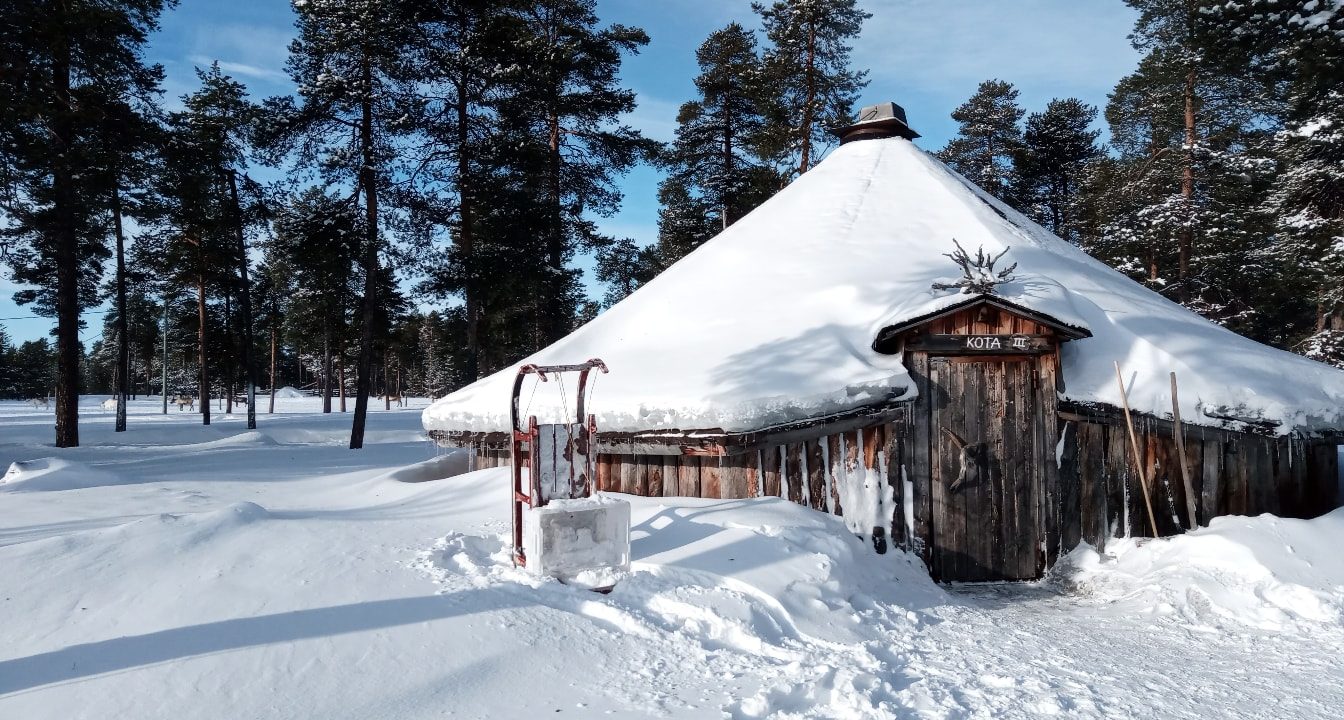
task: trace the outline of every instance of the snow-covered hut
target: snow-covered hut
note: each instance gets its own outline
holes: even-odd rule
[[[639,494],[735,498],[775,495],[843,516],[854,532],[886,536],[922,555],[934,576],[945,581],[1037,578],[1057,557],[1083,541],[1101,547],[1110,536],[1153,533],[1136,466],[1144,468],[1158,533],[1177,533],[1193,507],[1199,523],[1221,514],[1316,515],[1339,502],[1336,443],[1344,426],[1344,372],[1241,337],[1159,296],[1043,229],[916,147],[899,105],[869,107],[858,124],[837,131],[843,143],[815,168],[614,307],[522,363],[563,364],[600,356],[609,367],[589,401],[599,427],[597,489]],[[424,427],[439,444],[473,448],[478,467],[508,462],[509,398],[517,368],[508,368],[436,401],[423,415]],[[996,272],[970,262],[965,271],[948,259],[955,242],[972,254],[1004,255]],[[561,420],[560,402],[538,398],[530,411],[549,421]],[[1127,434],[1115,362],[1126,387],[1137,437]],[[1180,427],[1173,420],[1171,371],[1179,378]],[[1186,462],[1177,457],[1175,428],[1181,427]]]

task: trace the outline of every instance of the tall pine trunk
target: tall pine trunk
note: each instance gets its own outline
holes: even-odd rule
[[[116,248],[116,291],[117,317],[115,327],[117,335],[117,400],[115,424],[115,432],[125,432],[127,423],[127,399],[129,394],[130,374],[129,349],[126,309],[125,245],[120,194],[119,186],[114,185],[112,192],[112,207]]]
[[[1181,192],[1184,212],[1183,223],[1178,240],[1178,276],[1179,298],[1182,303],[1190,298],[1189,286],[1190,268],[1193,240],[1193,218],[1194,214],[1193,201],[1195,179],[1194,174],[1194,146],[1196,142],[1195,109],[1195,96],[1196,70],[1192,65],[1187,74],[1184,91],[1184,120],[1185,142],[1184,164],[1182,175]]]
[[[73,182],[70,160],[73,132],[70,121],[71,57],[70,40],[65,32],[57,32],[52,70],[55,113],[52,121],[53,141],[57,146],[52,178],[53,224],[56,271],[57,365],[55,396],[56,447],[75,447],[79,445],[78,423],[79,362],[80,358],[78,277],[79,273],[78,239],[70,218],[74,209]],[[55,2],[55,13],[62,24],[69,22],[67,2]]]
[[[199,392],[203,425],[209,425],[211,421],[209,376],[208,372],[206,339],[207,335],[206,324],[207,320],[206,307],[206,294],[203,270],[198,272],[197,278],[198,304],[198,354],[200,385]],[[203,267],[204,261],[200,254],[200,247],[198,243],[198,262]]]
[[[252,325],[253,321],[250,294],[249,265],[244,234],[242,213],[238,195],[236,171],[228,170],[231,199],[235,222],[236,249],[239,257],[240,289],[240,308],[242,312],[243,338],[242,358],[247,386],[246,390],[247,406],[247,429],[256,429],[255,397],[256,370],[252,355],[253,349]]]
[[[323,332],[322,390],[323,404],[323,413],[332,413],[332,357],[330,349],[330,332],[329,325],[324,319]]]
[[[346,380],[344,360],[344,353],[337,353],[338,378],[339,398],[340,412],[344,413],[347,412],[346,399]]]
[[[810,18],[808,22],[805,101],[801,126],[801,148],[799,170],[799,176],[807,172],[811,165],[812,130],[815,121],[816,85],[816,37],[815,18]]]
[[[458,91],[457,114],[457,129],[458,157],[457,178],[460,196],[458,246],[463,259],[465,275],[464,298],[466,321],[466,362],[465,373],[469,383],[479,378],[479,339],[480,307],[479,292],[477,287],[474,234],[474,210],[470,178],[470,161],[467,150],[470,143],[469,128],[469,110],[465,92],[466,84],[462,83]]]
[[[233,382],[236,368],[233,361],[235,354],[231,348],[224,360],[224,380],[222,389],[225,413],[231,415],[233,411],[234,386]],[[224,330],[226,338],[231,339],[235,337],[233,330],[231,296],[227,289],[223,292],[224,308]]]
[[[378,200],[374,162],[372,100],[368,95],[373,85],[370,61],[366,50],[364,57],[363,74],[365,93],[361,105],[360,139],[363,159],[360,180],[365,198],[365,225],[366,239],[363,257],[364,285],[361,334],[356,372],[356,402],[349,449],[361,449],[363,444],[369,396],[375,321],[378,307],[377,287],[379,270],[379,253]]]
[[[269,413],[273,415],[275,410],[276,388],[276,330],[273,323],[270,329],[270,370],[269,374],[270,382]]]
[[[558,115],[552,114],[548,119],[549,148],[548,167],[548,203],[549,225],[547,232],[546,253],[548,269],[547,283],[549,287],[546,299],[538,311],[543,317],[543,334],[538,349],[555,341],[564,335],[566,328],[562,314],[564,287],[564,226],[561,193],[561,172],[562,160],[560,143],[561,129]]]

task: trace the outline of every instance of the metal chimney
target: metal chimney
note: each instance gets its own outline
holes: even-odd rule
[[[830,132],[838,137],[842,144],[857,140],[899,137],[912,140],[921,136],[907,125],[905,110],[895,102],[884,102],[865,107],[859,113],[858,121],[851,125],[831,129]]]

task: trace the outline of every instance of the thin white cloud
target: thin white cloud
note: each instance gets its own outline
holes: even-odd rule
[[[204,68],[217,61],[221,69],[227,74],[246,78],[264,80],[269,82],[282,83],[288,81],[288,77],[282,70],[262,67],[245,63],[234,62],[198,54],[189,57],[190,61],[197,66]]]

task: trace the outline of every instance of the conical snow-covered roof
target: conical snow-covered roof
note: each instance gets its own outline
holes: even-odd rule
[[[965,301],[967,295],[930,288],[934,282],[955,280],[961,273],[946,257],[955,240],[972,252],[1010,250],[1004,262],[1018,262],[1014,281],[996,287],[994,295],[1093,336],[1063,344],[1061,356],[1066,399],[1120,405],[1112,361],[1119,361],[1133,409],[1161,416],[1171,414],[1168,372],[1178,372],[1183,420],[1213,426],[1235,417],[1278,423],[1280,432],[1340,427],[1344,418],[1344,372],[1236,335],[1137,284],[995,200],[907,140],[890,138],[846,143],[781,192],[596,319],[520,363],[567,364],[598,356],[611,370],[599,378],[590,404],[602,431],[708,430],[749,431],[912,396],[915,390],[899,356],[880,354],[871,348],[878,331]],[[515,365],[448,395],[426,409],[422,420],[428,430],[505,432]],[[553,387],[522,400],[543,419],[559,419],[561,397]]]

